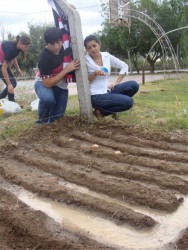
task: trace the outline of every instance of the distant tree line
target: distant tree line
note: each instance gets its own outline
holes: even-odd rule
[[[152,31],[143,23],[137,19],[131,18],[131,24],[130,31],[128,28],[111,23],[109,23],[108,1],[106,0],[101,0],[102,14],[105,18],[102,30],[96,33],[102,43],[102,50],[108,51],[113,54],[116,55],[124,60],[130,60],[135,70],[139,73],[142,60],[146,60],[151,73],[154,73],[156,62],[160,62],[163,56],[162,50],[160,45],[158,42],[149,55],[148,52],[157,39]],[[138,10],[145,13],[157,22],[163,29],[166,32],[182,27],[188,26],[188,9],[187,0],[166,0],[162,1],[150,0],[140,0],[138,1],[132,1],[130,8]],[[173,32],[168,35],[172,45],[182,67],[188,67],[188,29],[182,29],[184,30]],[[167,59],[171,61],[171,58]]]
[[[160,62],[163,56],[160,44],[158,42],[149,55],[148,52],[157,39],[151,30],[147,26],[137,19],[131,19],[131,25],[130,29],[110,23],[109,21],[108,0],[101,0],[101,13],[105,19],[104,23],[102,25],[102,30],[95,33],[99,38],[102,44],[101,50],[109,52],[125,61],[139,73],[142,67],[143,60],[147,60],[147,66],[151,73],[153,73],[157,65],[162,69],[162,65]],[[166,32],[188,25],[188,7],[186,0],[165,0],[161,1],[153,0],[141,0],[139,1],[132,1],[130,9],[134,8],[147,13],[147,15],[152,17],[164,30]],[[34,73],[34,69],[37,68],[38,57],[41,50],[44,46],[44,42],[43,35],[45,30],[50,27],[54,26],[54,22],[49,24],[37,25],[28,24],[29,31],[28,34],[31,38],[32,42],[29,50],[27,54],[27,59],[24,63],[19,56],[18,59],[19,63],[24,71],[31,77]],[[182,67],[188,67],[188,28],[180,31],[174,32],[168,35],[177,56]],[[9,33],[8,38],[9,40],[13,40],[16,38]],[[171,58],[167,59],[171,61]]]

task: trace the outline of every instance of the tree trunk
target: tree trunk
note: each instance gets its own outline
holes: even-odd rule
[[[137,72],[139,75],[139,68],[137,64],[137,61],[132,61]]]
[[[154,74],[155,68],[155,61],[151,61],[149,62],[150,66],[150,73],[153,74]]]

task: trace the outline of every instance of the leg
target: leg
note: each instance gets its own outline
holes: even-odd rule
[[[2,99],[6,97],[8,92],[8,90],[7,85],[4,90],[0,93],[0,99]],[[6,82],[2,73],[2,65],[0,65],[0,77],[2,81],[6,84]]]
[[[8,92],[8,87],[6,86],[4,90],[0,93],[0,99],[2,99],[6,97],[8,94],[8,100],[11,101],[15,101],[14,96],[15,95]],[[15,88],[17,84],[16,80],[9,67],[7,70],[7,71],[9,78],[13,87]],[[7,85],[7,84],[2,74],[2,72],[0,69],[0,76],[2,80],[3,80],[6,85]]]
[[[105,116],[118,112],[125,111],[129,109],[133,106],[133,99],[130,97],[122,94],[110,93],[105,93],[107,94],[95,95],[91,96],[91,99],[93,108],[98,109],[99,109],[104,116]]]
[[[126,95],[131,97],[135,95],[138,91],[139,90],[139,86],[137,82],[133,80],[125,82],[124,82],[115,86],[114,88],[115,89],[110,92],[113,93]]]
[[[48,88],[43,85],[42,81],[37,81],[35,84],[35,91],[37,95],[40,100],[39,101],[39,105],[38,112],[39,118],[37,122],[35,123],[46,123],[50,122],[50,117],[53,116],[53,109],[56,103],[53,90],[52,88]]]
[[[54,117],[52,118],[53,120],[51,122],[54,120],[56,120],[63,116],[66,110],[67,105],[68,101],[68,89],[62,89],[56,86],[54,86],[53,89],[54,95],[56,102],[56,103],[53,108],[53,113]]]
[[[115,86],[114,90],[111,91],[112,94],[116,93],[126,95],[130,97],[134,96],[138,91],[139,90],[139,86],[136,81],[132,80],[133,81],[122,82],[124,83],[119,84],[116,86]],[[117,120],[118,118],[117,113],[113,113],[112,115],[113,119]]]

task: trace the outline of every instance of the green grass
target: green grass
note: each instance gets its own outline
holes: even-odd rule
[[[34,123],[37,117],[37,113],[35,112],[27,111],[23,111],[17,114],[14,114],[10,116],[0,116],[0,141],[3,140],[10,138],[13,138],[19,135],[23,130],[28,129],[34,126]]]
[[[122,112],[120,115],[120,120],[127,125],[134,125],[144,129],[154,129],[160,131],[172,131],[177,129],[184,130],[188,130],[188,76],[178,80],[176,79],[162,80],[144,84],[146,85],[140,85],[139,93],[134,98],[134,105],[132,109],[126,112]],[[37,97],[28,93],[29,97],[24,93],[25,98],[23,101],[23,95],[18,96],[17,102],[24,104],[25,111],[9,116],[0,116],[0,141],[9,138],[13,138],[19,135],[22,130],[33,127],[37,118],[37,112],[33,112],[29,110],[29,103]],[[66,115],[70,116],[79,115],[79,105],[77,96],[69,96],[69,100]],[[111,119],[109,116],[107,119]]]
[[[187,77],[180,80],[174,79],[153,82],[142,85],[141,84],[139,92],[134,99],[135,103],[132,109],[128,112],[122,113],[120,117],[127,123],[133,123],[139,126],[152,129],[165,130],[184,129],[188,129],[188,77]]]

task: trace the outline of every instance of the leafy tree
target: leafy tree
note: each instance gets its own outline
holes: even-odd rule
[[[157,43],[149,55],[148,53],[150,49],[157,39],[152,31],[144,24],[138,20],[134,18],[131,19],[131,28],[129,34],[128,29],[113,25],[108,25],[108,16],[106,4],[106,0],[101,0],[102,6],[102,12],[106,19],[103,30],[98,34],[101,39],[103,43],[103,47],[107,50],[112,51],[115,55],[119,56],[123,55],[124,57],[131,56],[131,60],[138,72],[139,72],[137,65],[138,60],[140,55],[149,63],[151,72],[154,72],[156,60],[164,58],[160,44],[161,43]],[[188,13],[188,7],[185,8],[185,0],[165,0],[159,3],[154,0],[141,0],[139,1],[133,1],[131,7],[145,13],[152,18],[163,28],[165,32],[187,25]],[[176,32],[169,35],[170,40],[175,51],[179,48],[182,57],[188,54],[187,45],[187,35],[188,31],[187,30],[183,32]]]
[[[150,28],[143,23],[139,22],[137,24],[137,29],[141,30],[140,31],[140,43],[138,48],[140,55],[145,59],[143,60],[148,62],[150,66],[150,73],[154,73],[155,68],[155,64],[158,59],[162,58],[163,55],[161,46],[158,44],[154,47],[152,51],[148,54],[152,46],[155,42],[157,39],[153,32]],[[156,2],[158,1],[148,0],[140,0],[142,1],[137,1],[133,7],[134,9],[136,5],[136,7],[139,11],[143,12],[150,17],[156,21],[157,18],[160,12],[160,5]]]
[[[107,51],[108,51],[112,54],[115,55],[123,60],[127,59],[129,60],[129,64],[131,64],[130,61],[132,62],[136,69],[139,74],[138,62],[139,56],[138,49],[140,42],[140,38],[139,29],[137,29],[137,32],[132,33],[134,32],[129,32],[129,29],[126,27],[119,26],[106,22],[102,31],[98,33],[99,39],[101,40],[102,44],[102,50]],[[137,23],[133,21],[132,27],[137,25]],[[137,27],[135,27],[135,32],[136,28]]]
[[[185,29],[181,31],[181,36],[179,46],[179,55],[181,59],[186,59],[188,62],[188,47],[187,43],[188,39],[188,28]],[[180,23],[179,22],[180,27],[184,27],[188,26],[188,5],[187,1],[184,1],[184,2],[181,14]]]
[[[152,31],[144,24],[135,18],[132,18],[131,22],[131,26],[130,31],[128,27],[124,27],[117,25],[109,24],[107,20],[104,24],[103,29],[99,34],[99,36],[102,42],[103,47],[110,52],[123,59],[128,58],[130,59],[139,74],[138,61],[141,55],[145,60],[147,60],[150,66],[150,71],[154,73],[154,65],[157,59],[162,56],[162,52],[160,46],[157,46],[150,56],[148,52],[153,44],[156,40],[156,39]],[[158,11],[157,4],[150,0],[143,0],[138,2],[140,3],[135,2],[131,9],[136,7],[145,12],[146,8],[150,9],[155,15]],[[103,7],[105,11],[107,11],[103,2]]]

